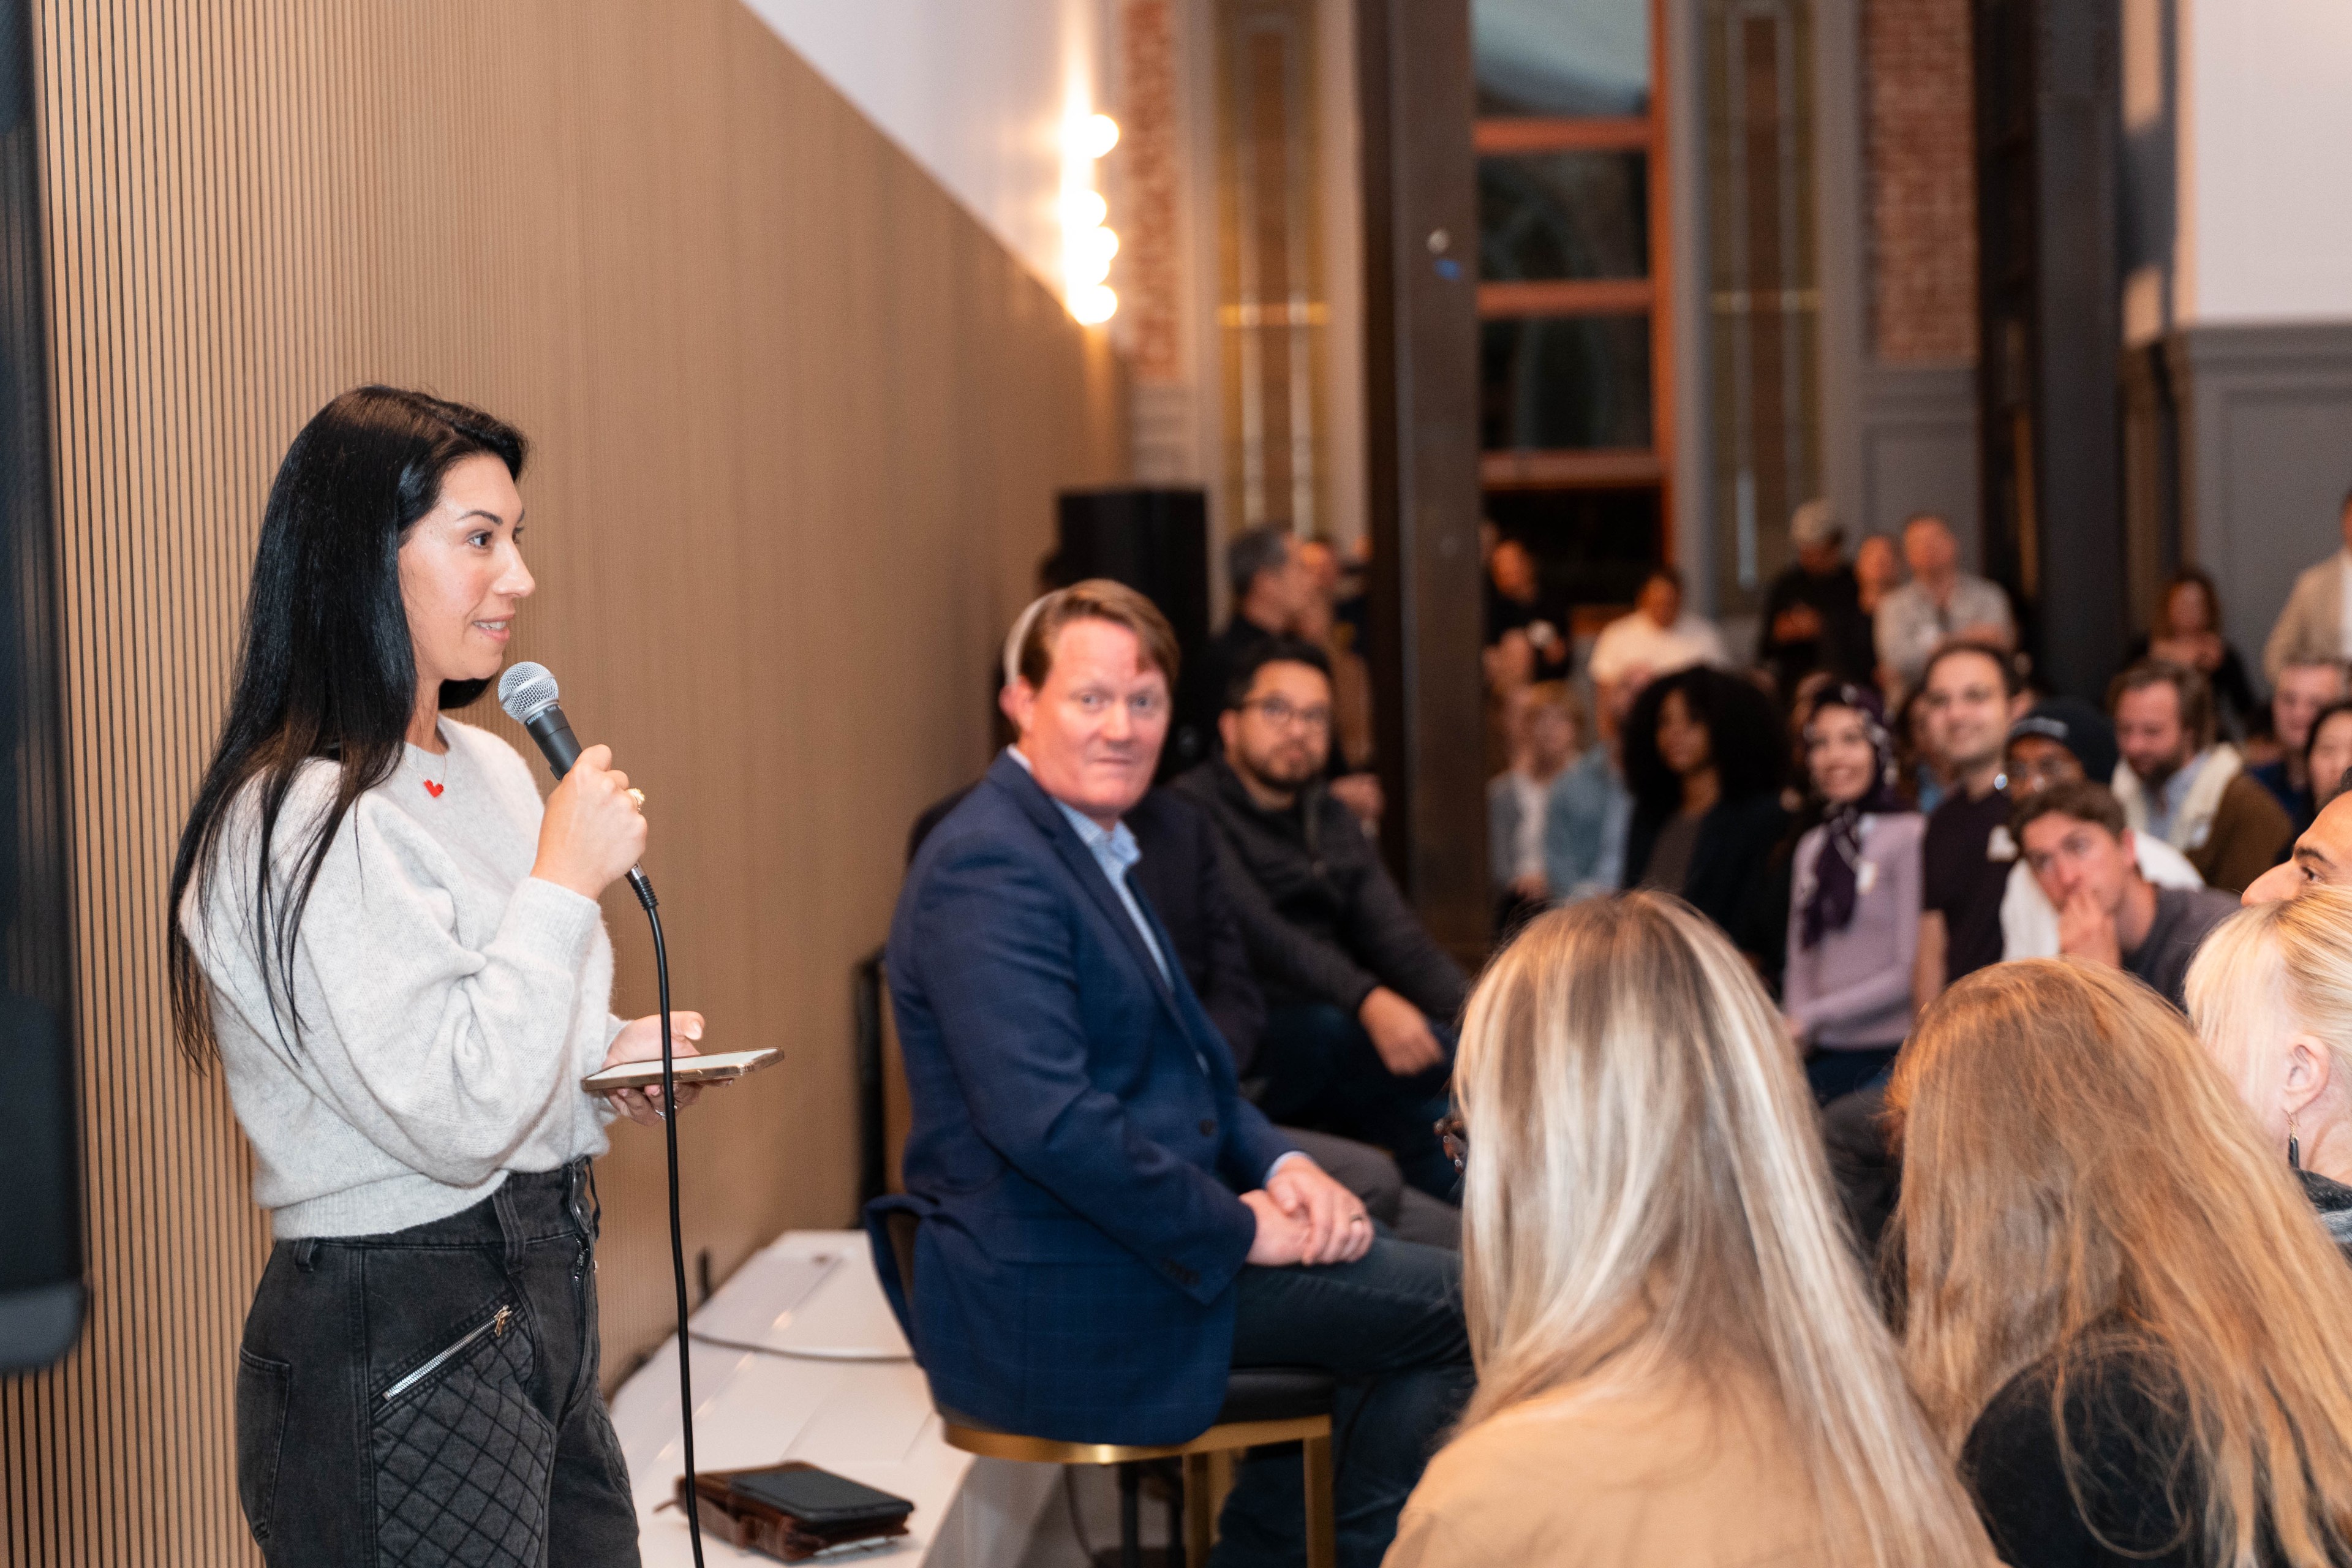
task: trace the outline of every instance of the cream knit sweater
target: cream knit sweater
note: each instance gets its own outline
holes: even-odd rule
[[[577,1087],[599,1065],[621,1023],[607,1012],[614,961],[597,902],[530,875],[542,806],[524,760],[488,732],[444,718],[445,758],[408,746],[393,776],[356,802],[338,829],[301,921],[292,973],[299,1037],[280,994],[275,1021],[263,989],[251,905],[257,814],[251,790],[232,809],[208,902],[192,887],[179,913],[206,976],[231,1101],[256,1153],[255,1194],[279,1239],[388,1233],[455,1214],[496,1190],[509,1171],[542,1171],[605,1150],[610,1108]],[[281,886],[335,785],[332,764],[312,762],[298,776],[272,842]]]

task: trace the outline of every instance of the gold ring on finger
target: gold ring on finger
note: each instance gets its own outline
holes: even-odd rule
[[[646,797],[644,792],[640,789],[633,787],[626,791],[637,810],[642,813],[645,804]]]

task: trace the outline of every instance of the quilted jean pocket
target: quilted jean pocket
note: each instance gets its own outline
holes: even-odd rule
[[[556,1445],[555,1426],[530,1403],[526,1392],[533,1367],[530,1342],[510,1307],[503,1307],[398,1381],[377,1399],[373,1431],[378,1568],[419,1568],[460,1563],[471,1568],[536,1568],[545,1558],[550,1480]]]
[[[282,1458],[292,1369],[289,1363],[264,1358],[240,1347],[235,1394],[236,1457],[239,1501],[256,1542],[267,1542],[274,1512],[274,1496]]]

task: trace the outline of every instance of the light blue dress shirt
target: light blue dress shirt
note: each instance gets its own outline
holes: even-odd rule
[[[1164,984],[1173,987],[1170,968],[1129,881],[1128,874],[1142,855],[1129,826],[1121,820],[1107,830],[1085,814],[1049,794],[1048,797],[1073,827],[1113,888],[1155,963]],[[1007,747],[1007,754],[1034,775],[1034,764],[1016,748]]]

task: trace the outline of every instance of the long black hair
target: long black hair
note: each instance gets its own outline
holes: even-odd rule
[[[1661,678],[1644,689],[1633,706],[1622,731],[1622,763],[1629,790],[1643,816],[1662,820],[1681,809],[1684,784],[1658,752],[1656,736],[1660,710],[1667,695],[1680,691],[1690,720],[1706,730],[1723,802],[1730,803],[1778,789],[1782,782],[1784,746],[1770,699],[1748,680],[1711,667],[1698,666]]]
[[[410,529],[434,508],[450,467],[473,455],[495,456],[519,479],[528,447],[521,433],[482,411],[415,392],[369,384],[338,395],[302,428],[286,452],[265,507],[229,713],[178,845],[170,890],[168,954],[173,1033],[180,1049],[200,1068],[218,1054],[205,979],[179,916],[190,884],[208,901],[226,823],[244,789],[257,784],[258,848],[252,870],[251,922],[273,1018],[281,990],[294,1030],[293,955],[300,918],[338,828],[359,796],[391,776],[415,710],[417,675],[396,556]],[[331,806],[312,827],[282,892],[273,897],[273,837],[298,771],[313,758],[335,762],[340,776]],[[443,682],[438,700],[446,710],[477,700],[488,681]]]

